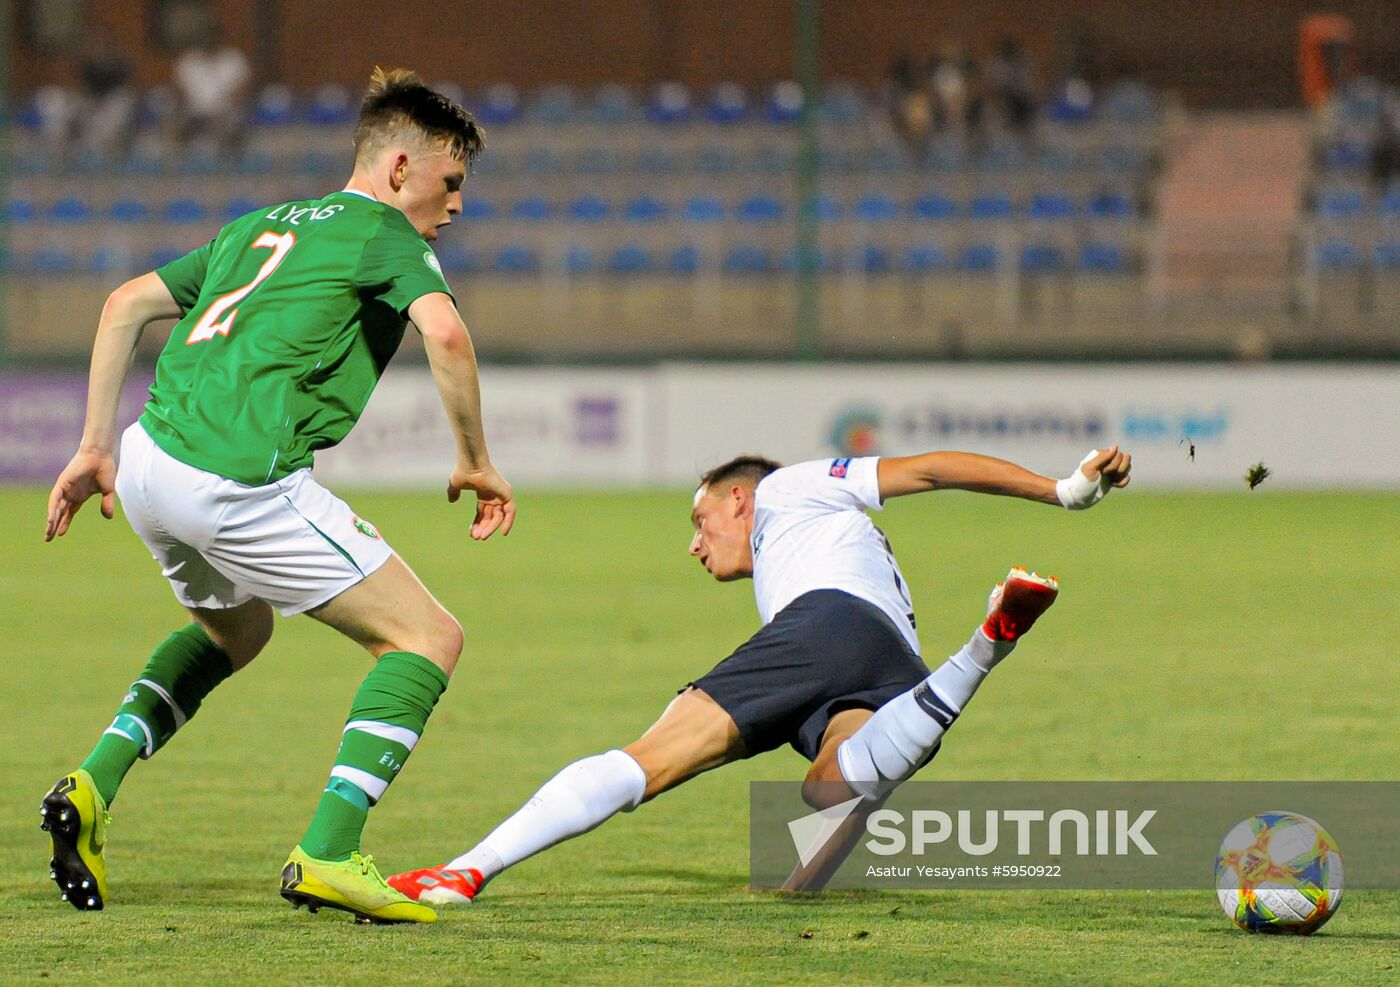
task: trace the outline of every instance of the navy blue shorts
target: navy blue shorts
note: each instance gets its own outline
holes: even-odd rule
[[[789,744],[810,761],[815,760],[829,722],[838,712],[854,708],[875,709],[921,682],[930,672],[892,621],[874,605],[840,590],[818,590],[799,596],[725,660],[691,685],[704,691],[732,717],[741,732],[749,757]]]

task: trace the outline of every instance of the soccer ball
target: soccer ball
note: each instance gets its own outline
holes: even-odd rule
[[[1268,811],[1250,817],[1232,828],[1222,842],[1216,864],[1217,897],[1227,916],[1242,929],[1251,932],[1309,935],[1326,923],[1341,905],[1343,883],[1342,858],[1335,842],[1316,820],[1287,811]]]

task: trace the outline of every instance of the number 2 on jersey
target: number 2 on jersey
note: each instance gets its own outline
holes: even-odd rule
[[[253,279],[244,286],[222,296],[213,302],[194,326],[185,342],[189,345],[213,339],[217,335],[228,335],[238,311],[237,305],[271,275],[287,256],[296,241],[295,235],[290,231],[278,234],[266,230],[251,245],[251,249],[272,249],[272,254],[262,265]]]

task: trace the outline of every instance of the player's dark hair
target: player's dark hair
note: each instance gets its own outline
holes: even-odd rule
[[[739,456],[708,471],[701,476],[697,489],[712,487],[738,480],[751,483],[755,486],[770,474],[782,467],[781,463],[761,456],[749,454]]]
[[[405,69],[386,69],[376,66],[362,103],[354,137],[357,158],[367,157],[389,140],[395,131],[410,130],[427,143],[443,143],[450,156],[471,164],[485,148],[484,131],[468,111],[441,94],[427,87],[415,72]]]

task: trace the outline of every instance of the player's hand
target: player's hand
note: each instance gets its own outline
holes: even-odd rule
[[[477,496],[476,514],[470,530],[471,537],[476,540],[486,540],[499,528],[503,536],[508,535],[514,523],[516,507],[511,486],[500,473],[489,465],[483,468],[473,469],[455,468],[449,479],[447,493],[450,502],[456,503],[464,490],[474,491]]]
[[[1056,495],[1062,505],[1071,510],[1082,510],[1093,506],[1115,487],[1125,487],[1130,481],[1131,458],[1129,454],[1120,450],[1116,444],[1106,449],[1095,449],[1085,456],[1074,473],[1056,483]]]
[[[116,475],[116,465],[112,455],[79,450],[61,473],[51,493],[48,503],[47,519],[44,540],[48,542],[67,533],[73,518],[86,500],[95,495],[101,495],[100,507],[103,517],[110,519],[114,516],[114,491]]]

